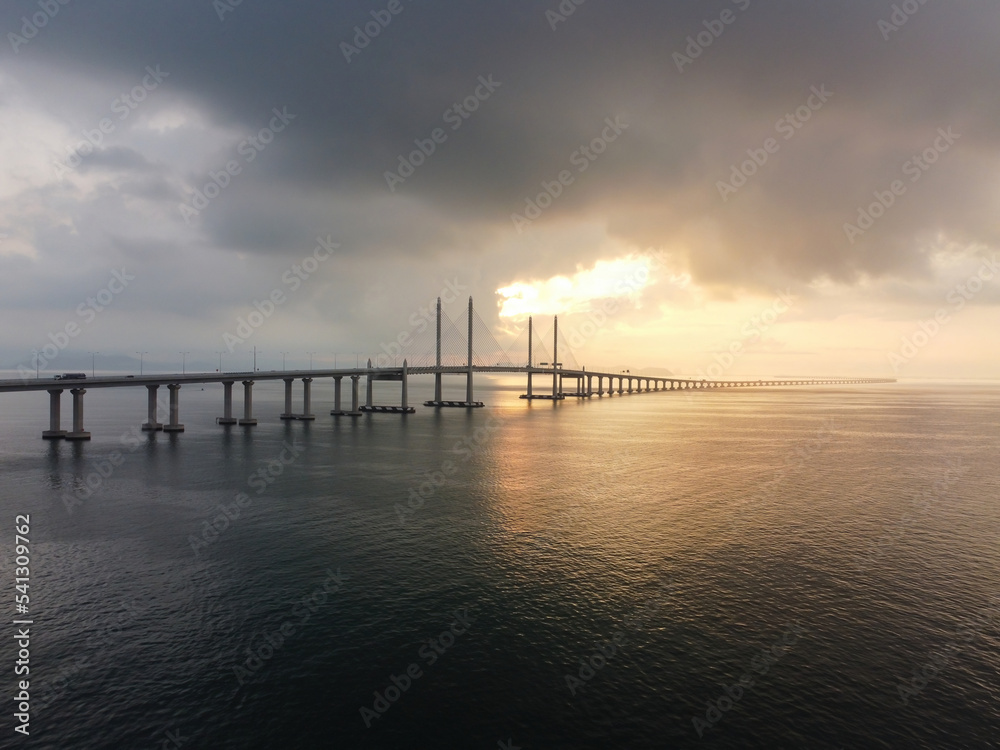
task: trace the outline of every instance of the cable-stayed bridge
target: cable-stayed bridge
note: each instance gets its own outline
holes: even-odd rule
[[[518,373],[526,375],[526,389],[521,399],[559,401],[568,398],[586,398],[681,390],[850,384],[892,383],[894,379],[858,378],[735,380],[680,378],[642,375],[623,370],[616,372],[588,370],[576,361],[554,318],[549,351],[546,336],[537,334],[532,320],[507,348],[502,346],[476,312],[470,296],[464,329],[443,312],[438,298],[434,329],[428,326],[418,336],[405,335],[362,367],[312,370],[227,372],[86,377],[83,373],[46,379],[0,379],[0,392],[48,391],[49,396],[49,428],[41,434],[46,439],[89,440],[91,436],[84,426],[84,396],[88,388],[146,387],[147,391],[147,421],[141,425],[144,431],[181,432],[179,393],[184,384],[220,383],[223,387],[223,415],[215,420],[220,425],[254,426],[259,422],[253,415],[253,387],[256,381],[283,380],[285,384],[285,407],[279,418],[286,420],[313,420],[311,385],[316,378],[332,378],[335,384],[332,417],[359,417],[366,413],[412,413],[416,409],[409,404],[408,383],[411,376],[433,375],[435,396],[423,405],[432,408],[477,408],[485,405],[473,398],[475,373]],[[375,404],[373,384],[377,381],[400,382],[400,404]],[[442,399],[442,380],[447,374],[466,378],[466,398],[460,401]],[[61,397],[65,389],[72,395],[72,430],[63,430],[61,424]],[[243,417],[234,417],[233,386],[239,381],[243,387]],[[302,381],[302,412],[293,412],[293,388],[296,380]],[[165,406],[168,417],[165,423],[158,422],[158,407]],[[160,404],[159,388],[167,387],[168,403]],[[360,379],[367,380],[364,404],[360,396]],[[344,388],[344,378],[350,379],[349,407]],[[403,355],[401,365],[392,360]]]

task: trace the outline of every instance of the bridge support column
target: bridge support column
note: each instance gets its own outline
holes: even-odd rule
[[[247,381],[242,381],[244,388],[244,417],[238,420],[238,424],[242,426],[254,426],[258,424],[258,420],[253,417],[252,391],[254,381],[249,380]]]
[[[344,415],[344,412],[342,408],[342,382],[343,376],[334,376],[335,390],[335,401],[334,408],[330,413],[331,415],[336,416]]]
[[[163,426],[163,432],[184,432],[184,425],[179,423],[179,391],[182,385],[176,384],[168,384],[169,398],[169,423]]]
[[[366,398],[366,407],[370,410],[373,406],[373,375],[371,370],[372,366],[371,358],[367,363],[368,372],[367,373]]]
[[[233,425],[238,422],[233,416],[232,390],[235,381],[223,381],[224,391],[224,416],[217,419],[217,423],[223,425]]]
[[[533,398],[532,378],[533,358],[533,318],[529,315],[528,328],[528,355],[527,390],[526,395],[529,400]]]
[[[359,406],[359,385],[360,375],[351,375],[352,385],[352,406],[351,411],[347,413],[347,416],[357,417],[362,415]]]
[[[470,295],[468,306],[468,341],[467,364],[468,368],[467,377],[467,384],[466,403],[471,406],[474,402],[473,377],[473,299]]]
[[[141,425],[142,431],[155,431],[162,430],[163,425],[157,421],[157,416],[158,398],[157,394],[159,385],[147,385],[147,422]]]
[[[68,432],[61,429],[61,406],[60,402],[62,389],[52,389],[48,391],[50,398],[50,421],[49,430],[43,431],[42,435],[43,439],[57,439],[64,438]]]
[[[587,390],[586,392],[588,397],[593,396],[593,376],[588,374],[587,379]]]
[[[73,430],[64,436],[66,440],[91,440],[91,434],[84,429],[84,408],[83,397],[87,390],[80,388],[70,390],[73,396]]]
[[[311,384],[314,380],[308,377],[303,379],[303,413],[295,418],[307,421],[315,420],[315,415],[311,413]]]
[[[280,415],[280,419],[285,420],[291,420],[296,418],[292,411],[293,388],[294,378],[284,378],[285,390],[284,392],[285,404],[284,412]]]
[[[439,403],[442,401],[442,374],[440,370],[442,364],[441,349],[441,323],[442,317],[441,298],[437,297],[437,304],[436,331],[436,366],[438,370],[435,374],[435,381],[434,400]]]
[[[408,409],[408,363],[406,359],[404,359],[402,370],[401,393],[401,406],[404,411]]]

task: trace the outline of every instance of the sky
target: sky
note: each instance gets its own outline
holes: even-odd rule
[[[56,373],[90,364],[129,369],[142,351],[148,370],[239,369],[257,347],[259,367],[352,365],[357,356],[425,356],[412,339],[438,295],[451,318],[462,322],[468,299],[503,346],[516,337],[531,314],[542,337],[555,316],[576,361],[589,367],[722,378],[759,375],[996,378],[1000,346],[1000,96],[1000,8],[994,0],[817,3],[786,0],[504,2],[195,0],[154,3],[6,0],[0,17],[0,306],[0,368]]]

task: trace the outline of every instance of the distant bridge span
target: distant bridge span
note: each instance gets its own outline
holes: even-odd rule
[[[283,379],[285,386],[285,409],[279,418],[287,420],[312,420],[311,385],[315,378],[333,378],[335,386],[333,416],[357,417],[365,413],[411,413],[416,410],[408,402],[408,377],[419,375],[434,375],[436,396],[424,406],[470,408],[483,407],[483,403],[474,400],[474,373],[525,374],[527,383],[522,399],[559,401],[568,398],[585,398],[668,391],[731,388],[872,384],[897,382],[881,378],[703,379],[652,376],[622,372],[591,371],[584,368],[564,368],[558,361],[558,318],[554,320],[552,363],[535,366],[532,349],[533,323],[529,317],[527,363],[522,366],[511,364],[485,365],[475,364],[473,345],[473,304],[470,296],[466,362],[462,365],[442,365],[442,316],[440,298],[437,305],[436,360],[435,365],[409,367],[406,360],[398,367],[373,367],[370,358],[365,367],[312,370],[226,372],[113,376],[73,379],[0,380],[0,393],[44,390],[49,393],[50,411],[49,429],[41,433],[45,439],[89,440],[91,436],[84,428],[83,396],[89,388],[147,387],[148,417],[141,429],[148,431],[182,432],[184,427],[179,420],[179,391],[184,384],[221,383],[224,389],[223,416],[216,419],[218,424],[252,426],[259,422],[253,415],[252,389],[255,381]],[[400,381],[401,397],[399,405],[376,405],[373,401],[373,382],[379,380]],[[467,382],[465,401],[442,400],[442,379],[443,375],[465,375]],[[67,388],[73,396],[73,429],[68,431],[61,428],[61,395]],[[232,388],[237,381],[244,386],[243,417],[233,417]],[[168,388],[167,423],[158,422],[158,390],[162,386]],[[302,413],[293,413],[293,383],[301,379],[303,386]],[[342,396],[342,380],[351,379],[351,407],[345,410]],[[541,393],[534,390],[537,377],[551,378],[551,389]],[[366,400],[360,404],[360,380],[366,377]],[[573,381],[573,390],[566,391],[566,381]]]

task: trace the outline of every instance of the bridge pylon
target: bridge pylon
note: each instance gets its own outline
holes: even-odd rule
[[[474,384],[473,322],[474,316],[473,298],[469,296],[468,307],[467,361],[465,371],[467,380],[465,401],[447,401],[442,399],[441,387],[442,367],[441,355],[442,339],[442,331],[441,322],[442,318],[441,301],[438,297],[437,306],[436,342],[435,399],[424,402],[425,406],[461,408],[481,408],[486,404],[474,400]],[[457,374],[461,374],[460,370]]]

